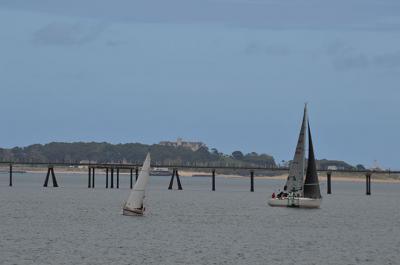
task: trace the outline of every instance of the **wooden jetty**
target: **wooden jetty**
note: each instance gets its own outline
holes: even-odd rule
[[[130,174],[130,190],[133,186],[133,175],[137,181],[139,170],[142,164],[136,163],[132,164],[110,163],[63,163],[57,162],[53,163],[35,162],[0,162],[0,165],[7,166],[9,167],[9,186],[13,187],[13,178],[14,168],[17,166],[47,167],[47,172],[43,186],[48,188],[48,182],[51,175],[52,179],[53,187],[58,187],[55,172],[55,167],[87,167],[88,171],[88,178],[87,187],[94,189],[95,187],[96,168],[105,171],[105,188],[113,189],[114,187],[118,189],[120,187],[119,183],[120,173],[121,170],[129,170]],[[155,167],[160,167],[171,168],[173,169],[168,189],[172,190],[174,179],[176,178],[178,190],[183,190],[179,175],[179,170],[189,169],[193,169],[206,171],[210,171],[211,175],[211,190],[216,191],[215,179],[217,170],[235,170],[248,171],[250,180],[250,192],[254,192],[254,181],[255,171],[289,172],[287,167],[278,167],[258,166],[250,167],[246,166],[214,165],[199,165],[195,164],[187,165],[172,165],[170,164],[166,165],[157,163],[150,166]],[[332,188],[331,181],[333,173],[352,173],[365,174],[366,184],[366,195],[371,195],[371,179],[374,174],[400,174],[400,171],[386,171],[364,170],[319,170],[317,171],[326,173],[327,187],[327,194],[332,194]]]

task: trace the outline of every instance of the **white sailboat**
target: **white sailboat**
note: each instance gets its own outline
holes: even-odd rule
[[[151,159],[150,157],[150,153],[148,153],[142,167],[137,180],[131,192],[127,201],[123,207],[123,215],[132,216],[143,215],[145,208],[143,204],[145,196],[145,189],[149,179],[150,173],[150,163]]]
[[[308,121],[307,106],[305,106],[303,119],[298,141],[294,158],[290,166],[288,178],[284,187],[284,191],[268,200],[268,204],[271,206],[290,207],[311,208],[319,208],[322,200],[320,192],[319,184],[312,141],[310,126]],[[309,146],[307,170],[305,175],[305,163],[306,159],[305,156],[306,134],[308,130],[308,144]]]

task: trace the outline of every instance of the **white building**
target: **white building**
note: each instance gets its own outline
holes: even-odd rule
[[[170,141],[162,141],[158,144],[160,145],[167,146],[179,147],[183,147],[191,149],[192,151],[196,151],[200,149],[202,147],[207,147],[204,143],[200,142],[195,142],[185,141],[181,138],[177,138],[177,141],[174,142]]]

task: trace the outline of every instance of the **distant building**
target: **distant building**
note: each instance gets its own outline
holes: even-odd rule
[[[93,164],[97,163],[97,161],[83,160],[82,160],[78,163],[83,164]],[[77,167],[81,169],[85,168],[88,168],[88,166],[86,165],[80,165]]]
[[[321,160],[317,160],[317,169],[322,170],[334,170],[332,171],[339,170],[352,170],[356,168],[353,166],[343,161],[335,160],[331,160],[323,159]]]
[[[200,142],[195,142],[185,141],[184,142],[182,138],[178,138],[177,141],[174,142],[170,141],[161,141],[159,144],[159,145],[177,147],[183,147],[191,149],[192,151],[196,151],[200,149],[202,147],[207,147],[204,143]]]
[[[385,170],[381,167],[379,165],[377,160],[374,160],[373,166],[369,169],[375,171],[383,171]]]

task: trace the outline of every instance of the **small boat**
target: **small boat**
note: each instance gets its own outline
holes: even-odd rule
[[[294,157],[289,169],[289,175],[283,190],[277,196],[273,195],[268,201],[269,206],[288,207],[311,208],[319,208],[322,202],[316,165],[311,133],[310,125],[308,121],[307,109],[307,105],[305,105],[303,119],[297,145]],[[305,156],[306,136],[307,131],[308,133],[308,154],[307,169],[305,174],[305,166],[306,160]]]
[[[167,168],[152,168],[154,169],[150,171],[150,176],[171,176],[172,172]]]
[[[150,153],[148,153],[142,167],[137,180],[126,202],[123,207],[123,215],[130,216],[141,216],[145,213],[145,208],[143,204],[145,196],[145,190],[150,174]]]

